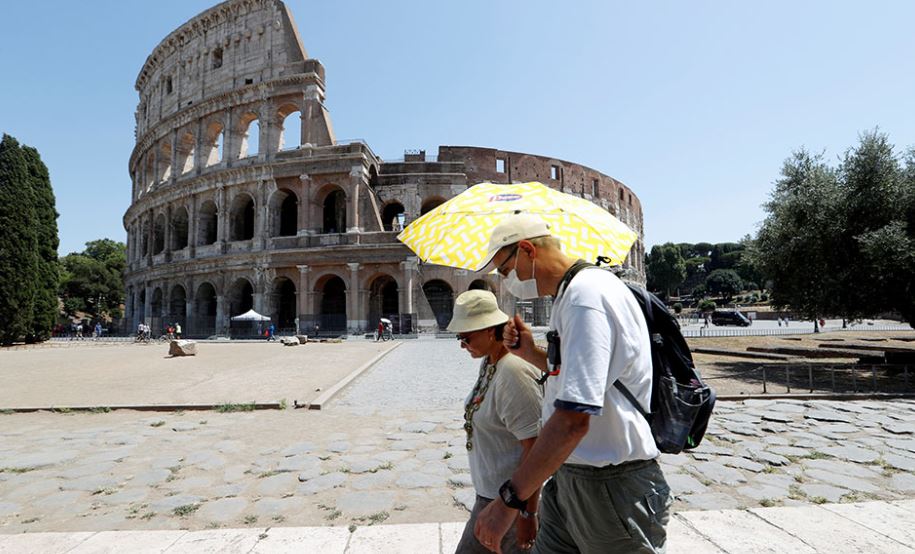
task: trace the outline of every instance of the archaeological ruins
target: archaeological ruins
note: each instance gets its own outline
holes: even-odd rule
[[[591,200],[620,218],[641,235],[629,255],[629,276],[644,281],[641,205],[634,192],[618,181],[589,167],[540,155],[469,146],[440,146],[436,154],[407,150],[402,160],[382,160],[364,141],[337,142],[325,104],[325,66],[308,57],[289,9],[279,0],[229,0],[199,14],[166,37],[147,58],[137,78],[136,143],[128,164],[132,182],[131,204],[122,219],[128,235],[126,325],[147,321],[156,331],[166,322],[181,322],[187,336],[207,336],[229,330],[231,317],[251,309],[268,316],[283,330],[357,332],[372,329],[380,317],[391,317],[397,331],[430,330],[449,322],[453,297],[472,286],[488,286],[498,291],[498,280],[446,267],[423,265],[395,237],[402,226],[478,182],[502,183],[536,181]]]

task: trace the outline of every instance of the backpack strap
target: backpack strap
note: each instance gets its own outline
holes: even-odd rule
[[[640,404],[626,386],[622,384],[619,379],[614,382],[614,387],[618,389],[641,415],[648,421],[649,417]]]

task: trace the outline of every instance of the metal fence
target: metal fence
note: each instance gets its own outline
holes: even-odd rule
[[[799,323],[796,327],[780,328],[713,328],[685,329],[681,331],[684,337],[689,338],[712,337],[768,336],[796,335],[801,334],[815,334],[812,324],[805,322],[803,324]],[[877,325],[857,326],[844,328],[824,327],[820,332],[834,332],[838,331],[849,332],[880,331],[911,331],[912,327],[905,324],[881,324]]]
[[[789,363],[787,364],[756,364],[752,367],[738,371],[704,377],[703,380],[714,386],[715,381],[725,379],[740,380],[751,386],[753,390],[751,394],[797,394],[831,393],[836,394],[886,394],[915,393],[912,372],[915,368],[908,365],[885,365],[843,364],[819,365],[811,363]]]

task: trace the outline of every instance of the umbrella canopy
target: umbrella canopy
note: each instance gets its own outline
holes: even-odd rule
[[[232,321],[270,321],[270,318],[266,316],[259,314],[252,309],[237,316],[231,318]]]
[[[537,182],[509,185],[482,183],[474,186],[415,220],[397,238],[413,250],[423,262],[472,270],[484,260],[491,232],[504,216],[520,212],[536,215],[550,224],[550,233],[561,240],[563,252],[569,256],[594,262],[599,255],[609,258],[612,264],[622,264],[638,235],[611,214],[599,206],[585,199],[560,192]]]

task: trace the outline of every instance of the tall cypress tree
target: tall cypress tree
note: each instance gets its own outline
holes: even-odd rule
[[[57,291],[59,282],[59,269],[57,251],[59,241],[57,223],[58,214],[55,205],[55,198],[47,168],[36,149],[23,145],[22,150],[27,166],[35,215],[35,228],[37,235],[37,258],[38,270],[35,277],[36,293],[32,317],[31,330],[26,338],[29,343],[49,338],[59,312]]]
[[[35,278],[38,269],[37,236],[34,224],[35,217],[27,163],[18,142],[11,136],[4,134],[0,146],[0,230],[0,285],[0,344],[9,344],[30,335],[36,287]]]

